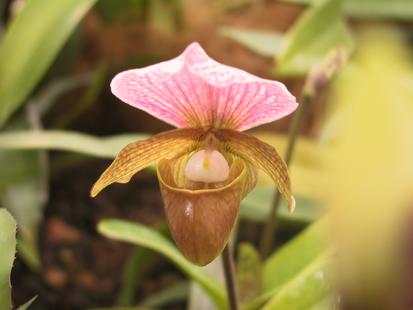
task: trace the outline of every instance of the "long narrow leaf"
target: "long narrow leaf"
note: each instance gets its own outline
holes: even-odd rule
[[[43,149],[67,151],[104,158],[112,158],[125,146],[129,143],[146,138],[147,136],[143,134],[127,134],[103,138],[100,138],[89,135],[76,132],[53,130],[48,131],[17,131],[7,132],[0,134],[0,149],[18,149],[22,150],[37,149]]]
[[[324,301],[332,293],[330,288],[331,284],[326,275],[326,270],[328,259],[328,255],[324,253],[311,262],[307,266],[288,282],[283,286],[279,290],[262,309],[265,310],[282,310],[286,309],[291,310],[295,310],[310,309]]]
[[[278,53],[282,43],[283,37],[281,33],[267,31],[263,31],[233,27],[226,26],[219,29],[219,34],[234,40],[246,46],[255,52],[261,55],[266,56],[273,57]]]
[[[386,19],[391,18],[405,20],[413,20],[413,1],[409,0],[344,0],[343,6],[345,14],[352,17],[369,18],[375,18],[373,19],[381,18]],[[283,1],[292,3],[297,4],[311,4],[315,3],[321,0],[283,0]]]
[[[325,219],[321,219],[309,227],[267,259],[263,268],[263,286],[264,292],[266,292],[283,285],[286,283],[302,270],[325,250],[325,242],[323,242],[323,233],[326,228]]]
[[[226,299],[225,292],[221,284],[204,273],[201,268],[194,265],[184,258],[184,257],[173,244],[159,233],[148,227],[135,223],[119,220],[105,220],[99,223],[98,228],[99,232],[108,237],[114,239],[129,242],[138,245],[144,246],[160,253],[166,257],[185,273],[193,280],[197,282],[208,294],[215,303],[219,309],[225,309],[226,303]]]
[[[0,209],[0,277],[0,310],[6,310],[11,309],[11,298],[10,275],[13,263],[15,257],[16,245],[16,223],[14,219],[6,209]]]
[[[3,40],[0,45],[0,126],[2,126],[11,115],[26,99],[37,84],[53,61],[67,39],[75,27],[96,0],[69,0],[49,1],[40,0],[36,1],[28,1],[24,9],[12,22],[6,32]]]
[[[342,48],[350,52],[353,50],[354,43],[351,35],[343,19],[341,11],[341,0],[320,0],[305,12],[288,32],[286,35],[277,58],[277,64],[275,73],[281,75],[289,75],[304,74],[315,65],[321,61],[329,51],[335,48]]]
[[[325,244],[322,237],[326,226],[325,219],[320,219],[282,247],[265,261],[262,270],[262,289],[263,293],[252,301],[243,306],[245,310],[249,310],[262,309],[268,301],[271,308],[267,304],[267,309],[290,309],[290,307],[285,308],[285,302],[291,302],[291,309],[309,309],[312,307],[306,307],[298,308],[301,306],[300,299],[292,300],[290,293],[294,296],[307,296],[304,302],[308,305],[312,306],[322,302],[329,294],[325,289],[325,284],[324,273],[327,260],[327,252]],[[316,283],[318,286],[313,293],[308,293]],[[318,296],[314,299],[306,294],[312,295],[314,294]],[[310,277],[316,277],[315,282]],[[280,307],[279,305],[284,305],[284,307]],[[319,279],[322,274],[323,278]]]

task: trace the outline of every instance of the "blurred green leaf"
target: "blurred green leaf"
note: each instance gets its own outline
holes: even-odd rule
[[[5,132],[0,134],[0,149],[9,149],[22,150],[39,149],[56,150],[76,152],[82,154],[105,158],[112,158],[116,156],[119,151],[129,143],[144,139],[148,136],[144,134],[126,134],[103,138],[93,136],[76,132],[53,130],[39,131],[15,131]]]
[[[62,0],[58,1],[28,1],[24,9],[12,22],[9,26],[0,45],[0,127],[4,124],[11,115],[26,99],[37,84],[53,61],[66,40],[80,20],[95,2],[95,0]]]
[[[42,219],[42,215],[44,204],[36,208],[37,206],[32,207],[35,210],[30,210],[29,215],[30,217],[34,213],[38,214],[39,221],[33,222],[32,226],[26,227],[27,232],[24,236],[23,232],[18,238],[17,248],[17,252],[19,256],[32,270],[37,271],[41,271],[41,263],[39,251],[38,246],[38,226]]]
[[[280,289],[265,305],[262,309],[265,310],[295,310],[310,309],[324,301],[327,297],[331,295],[331,282],[326,275],[326,266],[328,261],[327,254],[324,254],[311,261],[298,273],[280,288]],[[278,277],[275,273],[273,276]]]
[[[225,309],[226,305],[226,298],[224,289],[219,282],[203,273],[201,268],[194,265],[184,258],[184,257],[173,244],[173,243],[156,231],[141,224],[118,220],[105,220],[99,223],[98,228],[99,232],[107,237],[118,240],[129,242],[138,245],[144,246],[160,253],[166,257],[185,273],[193,280],[197,282],[208,294],[215,303],[219,309]]]
[[[145,16],[144,16],[150,0],[123,0],[119,1],[107,0],[99,0],[96,5],[97,12],[98,12],[105,22],[111,23],[120,19],[129,21],[130,20],[143,20]]]
[[[398,287],[404,287],[405,279],[401,280],[398,275],[408,272],[409,265],[399,262],[406,262],[404,248],[409,243],[405,236],[409,234],[410,221],[412,213],[413,155],[413,92],[412,83],[413,71],[412,52],[409,39],[398,26],[375,26],[359,28],[358,39],[359,44],[358,51],[334,82],[329,100],[328,120],[335,120],[327,126],[330,138],[326,143],[331,147],[324,163],[329,176],[328,180],[325,184],[325,200],[331,209],[331,237],[337,249],[337,258],[334,266],[340,287],[356,309],[398,309],[392,302],[406,298]],[[389,289],[389,282],[395,290]]]
[[[280,1],[296,4],[313,4],[318,2],[322,0],[282,0]]]
[[[345,14],[353,17],[366,18],[375,18],[373,19],[382,18],[392,18],[406,20],[413,20],[413,2],[410,0],[343,0],[343,9]],[[311,4],[321,0],[283,0],[283,1],[292,3],[301,4]]]
[[[341,12],[341,0],[321,0],[308,9],[304,13],[288,32],[285,37],[279,53],[277,56],[277,64],[274,73],[280,75],[298,75],[307,73],[311,68],[322,60],[328,52],[334,48],[340,47],[350,52],[353,50],[354,45],[352,37],[344,22]]]
[[[157,258],[158,254],[150,249],[143,247],[136,247],[129,256],[123,269],[122,283],[119,291],[116,304],[120,306],[130,306],[135,304],[135,292],[140,282],[150,269],[156,265],[158,261]],[[160,227],[157,230],[163,235],[169,235],[169,231],[168,227],[166,223],[162,223]]]
[[[135,304],[135,292],[137,287],[142,279],[146,274],[150,268],[154,266],[157,262],[156,257],[157,253],[147,248],[140,247],[136,247],[133,252],[129,255],[125,265],[123,268],[123,276],[122,283],[118,295],[116,304],[120,306],[130,306]]]
[[[9,184],[24,183],[27,179],[27,178],[35,175],[39,175],[40,172],[38,162],[40,157],[34,152],[28,152],[25,154],[19,151],[13,150],[3,150],[0,146],[0,162],[9,164],[4,164],[0,166],[0,191],[4,190]]]
[[[14,219],[6,209],[1,208],[0,211],[0,278],[0,310],[7,310],[11,309],[11,294],[10,275],[13,263],[15,257],[16,245],[16,223]]]
[[[249,302],[255,298],[259,296],[261,290],[261,286],[262,278],[261,280],[262,269],[259,252],[255,249],[253,245],[246,243],[241,243],[239,246],[239,251],[237,262],[237,278],[240,302],[243,304]]]
[[[152,308],[139,306],[126,307],[120,306],[114,306],[116,307],[111,307],[97,308],[93,308],[88,310],[157,310]]]
[[[219,29],[219,34],[232,39],[244,45],[249,48],[253,51],[261,55],[270,57],[274,57],[279,53],[281,46],[283,38],[283,34],[275,32],[253,30],[236,27],[225,26]]]
[[[189,286],[188,282],[184,281],[185,282],[176,283],[171,286],[169,286],[154,294],[145,299],[142,303],[142,306],[147,307],[153,307],[158,309],[166,306],[172,303],[180,301],[184,301],[187,299],[189,291]]]
[[[258,185],[247,195],[245,199],[241,202],[240,217],[251,221],[264,222],[267,220],[271,209],[274,195],[274,187]],[[284,201],[282,201],[278,213],[279,219],[282,221],[292,222],[305,224],[315,220],[320,216],[320,211],[316,204],[311,199],[299,196],[296,196],[296,208],[293,214],[289,213]]]
[[[9,163],[0,167],[0,204],[6,207],[13,215],[16,219],[19,227],[18,248],[18,254],[32,270],[39,270],[41,266],[38,250],[38,226],[42,218],[42,212],[48,198],[48,163],[47,154],[42,151],[30,151],[0,150],[0,161]],[[31,101],[23,113],[19,113],[18,117],[6,125],[6,130],[24,129],[28,127],[30,118],[30,126],[39,126],[41,121],[41,116],[47,112],[59,96],[72,89],[87,84],[90,80],[90,74],[84,74],[73,77],[55,80],[49,84]]]
[[[265,261],[263,267],[263,290],[266,292],[282,286],[296,276],[300,272],[306,268],[309,264],[323,253],[326,247],[325,242],[323,239],[325,227],[325,219],[321,219],[307,228],[293,239],[287,243]]]
[[[80,100],[76,103],[72,105],[68,111],[60,116],[55,122],[53,128],[64,128],[74,121],[92,106],[96,102],[98,97],[102,90],[106,86],[107,66],[105,65],[99,65],[95,71],[93,80],[88,87]]]
[[[409,20],[413,20],[413,2],[410,0],[344,0],[344,9],[347,14],[351,16],[363,18],[392,18]]]
[[[235,40],[261,55],[275,57],[276,61],[276,68],[273,70],[274,74],[287,76],[294,75],[305,75],[312,67],[320,62],[330,50],[339,47],[343,48],[350,53],[354,47],[353,39],[342,17],[341,10],[341,0],[321,0],[316,2],[308,9],[304,13],[287,33],[283,35],[276,32],[250,30],[234,27],[223,27],[220,31],[221,34]]]
[[[29,309],[29,308],[37,298],[37,296],[34,296],[33,298],[28,301],[24,304],[18,307],[17,310],[25,310]]]
[[[72,75],[54,79],[51,81],[40,90],[33,99],[40,116],[45,115],[58,100],[62,95],[78,88],[85,87],[92,83],[99,71],[95,72],[90,72],[77,75]]]
[[[180,0],[149,0],[149,22],[156,28],[165,32],[172,32],[178,30],[179,21],[180,13]]]
[[[15,183],[10,183],[0,191],[0,204],[5,207],[12,213],[16,220],[19,228],[18,249],[18,253],[33,270],[39,270],[41,265],[37,247],[38,235],[38,226],[42,218],[43,207],[47,200],[47,194],[41,182],[39,174],[27,175],[26,179]],[[8,166],[14,166],[14,161],[9,161]],[[38,165],[39,163],[34,163]]]
[[[263,294],[251,302],[245,305],[245,309],[262,309],[263,305],[270,300],[267,309],[309,309],[314,305],[324,302],[325,298],[332,293],[325,290],[329,282],[325,275],[327,262],[328,252],[323,238],[326,227],[325,219],[321,219],[310,226],[283,246],[265,261],[262,270],[262,281]],[[290,303],[289,307],[284,306]],[[303,296],[303,300],[299,299]]]

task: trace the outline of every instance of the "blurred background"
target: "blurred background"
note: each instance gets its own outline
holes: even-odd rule
[[[199,289],[195,283],[205,288],[204,278],[191,275],[192,267],[176,261],[162,251],[161,243],[156,241],[126,243],[112,240],[112,232],[95,230],[101,220],[113,218],[135,222],[170,241],[154,169],[143,170],[127,185],[113,185],[94,199],[89,197],[90,188],[120,149],[128,143],[172,127],[120,101],[110,93],[109,82],[115,74],[126,69],[142,67],[175,57],[191,42],[198,41],[212,58],[262,77],[282,81],[305,107],[296,121],[299,134],[290,165],[294,193],[297,200],[297,211],[289,215],[284,204],[280,206],[271,255],[259,255],[264,224],[269,218],[274,192],[270,179],[262,174],[255,190],[243,201],[234,241],[241,301],[247,309],[413,309],[413,241],[412,237],[413,131],[413,1],[408,0],[100,0],[0,0],[0,207],[7,209],[13,217],[1,219],[0,247],[6,254],[0,260],[0,290],[4,288],[4,309],[8,309],[8,302],[18,306],[37,296],[29,309],[76,309],[133,307],[139,309],[220,309],[217,296]],[[284,154],[290,142],[293,115],[274,123],[265,125],[252,132]],[[210,266],[200,272],[216,279],[216,270]],[[14,258],[14,220],[17,224],[17,254]],[[12,288],[7,285],[10,272]]]

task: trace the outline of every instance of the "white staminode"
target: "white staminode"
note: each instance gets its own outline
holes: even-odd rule
[[[213,183],[217,182],[221,182],[227,180],[229,175],[229,167],[228,163],[224,157],[219,151],[215,150],[200,150],[193,155],[189,160],[186,165],[185,170],[185,176],[190,180],[198,182]]]

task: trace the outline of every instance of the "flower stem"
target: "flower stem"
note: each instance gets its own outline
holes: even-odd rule
[[[277,228],[277,216],[279,207],[281,200],[281,196],[280,191],[276,190],[274,197],[272,206],[269,217],[264,229],[261,240],[260,247],[261,256],[265,258],[269,256],[272,246],[274,241]],[[285,162],[289,167],[294,150],[299,131],[300,131],[303,120],[310,102],[312,101],[313,96],[307,94],[303,96],[302,102],[299,106],[297,111],[294,115],[294,117],[290,128],[288,140],[288,145],[284,157]]]
[[[225,247],[222,253],[222,259],[225,278],[227,294],[229,307],[230,310],[239,310],[239,305],[237,289],[234,258],[229,242]]]

